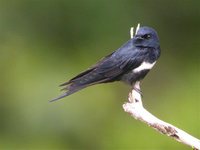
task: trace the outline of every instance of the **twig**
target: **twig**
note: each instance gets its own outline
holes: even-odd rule
[[[130,34],[131,40],[134,36],[134,27],[131,27],[130,30]],[[138,23],[138,26],[137,24],[135,35],[136,35],[140,27],[140,23]]]
[[[130,34],[131,40],[134,36],[134,27],[131,27],[130,30]]]
[[[149,126],[155,129],[159,132],[168,136],[178,141],[191,147],[195,150],[200,150],[200,140],[194,137],[182,130],[174,126],[159,119],[146,110],[143,106],[141,95],[140,89],[140,82],[136,82],[133,89],[129,94],[129,102],[124,104],[123,107],[125,112],[127,112],[133,117],[137,120],[139,120],[145,123]]]
[[[140,23],[138,23],[135,34],[137,34],[138,31],[140,27]]]

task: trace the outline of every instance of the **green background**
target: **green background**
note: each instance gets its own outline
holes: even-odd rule
[[[0,125],[0,149],[5,150],[62,150],[66,149],[117,150],[129,150],[133,149],[140,150],[188,150],[188,147],[158,133],[144,124],[135,120],[122,110],[122,105],[127,99],[130,87],[121,83],[103,84],[90,87],[57,102],[49,103],[48,100],[54,98],[60,94],[58,85],[66,81],[93,64],[101,58],[118,48],[130,38],[129,32],[130,26],[136,26],[138,22],[142,25],[150,26],[156,29],[160,37],[161,49],[161,56],[156,65],[143,81],[142,86],[144,105],[148,110],[160,118],[175,125],[197,137],[200,137],[200,93],[200,67],[199,63],[200,49],[200,1],[196,0],[126,0],[6,0],[0,0]]]

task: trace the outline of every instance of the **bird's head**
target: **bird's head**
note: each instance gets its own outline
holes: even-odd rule
[[[140,27],[137,32],[135,36],[133,38],[133,44],[137,47],[149,47],[158,48],[160,46],[159,43],[159,39],[157,33],[153,28],[147,27]]]

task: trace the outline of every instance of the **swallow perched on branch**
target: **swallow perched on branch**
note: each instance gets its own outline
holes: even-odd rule
[[[140,27],[136,30],[136,34],[128,41],[118,49],[105,57],[98,62],[94,65],[85,71],[79,74],[73,78],[66,82],[60,85],[66,93],[50,101],[55,101],[62,98],[72,94],[82,89],[92,85],[117,81],[122,81],[132,86],[136,82],[142,80],[155,64],[160,55],[160,47],[158,35],[156,31],[152,28],[143,26],[145,27]]]

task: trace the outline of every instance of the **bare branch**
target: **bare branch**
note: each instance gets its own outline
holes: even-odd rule
[[[145,123],[149,126],[155,129],[159,132],[168,136],[178,141],[191,147],[196,150],[200,150],[200,140],[194,137],[182,130],[170,124],[159,119],[146,110],[143,106],[140,89],[140,84],[138,81],[134,86],[133,90],[129,93],[129,102],[124,104],[123,107],[125,112],[127,112],[133,117],[137,120],[139,120]]]

